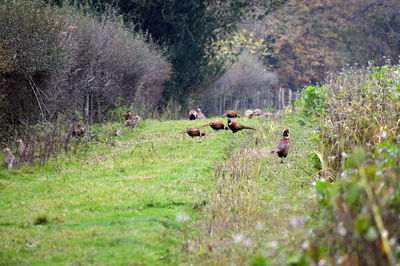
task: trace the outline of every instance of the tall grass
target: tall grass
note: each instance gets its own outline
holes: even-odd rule
[[[370,66],[366,69],[356,70],[351,69],[330,78],[324,86],[326,107],[321,111],[319,135],[321,139],[321,148],[317,153],[321,162],[321,180],[316,182],[315,188],[319,200],[320,210],[319,217],[325,221],[321,227],[315,230],[314,241],[307,250],[308,258],[316,263],[326,262],[345,265],[394,265],[400,260],[400,232],[399,228],[400,218],[400,182],[400,147],[399,143],[400,123],[400,66],[387,65],[382,67]]]
[[[311,198],[313,177],[303,171],[311,168],[311,162],[308,155],[315,144],[311,127],[300,124],[291,114],[289,119],[265,122],[258,126],[256,133],[245,138],[227,160],[222,162],[215,168],[214,187],[209,193],[204,206],[195,209],[199,216],[186,233],[183,248],[187,254],[183,261],[197,264],[248,265],[246,264],[267,265],[271,264],[283,265],[289,258],[291,253],[299,247],[305,231],[304,223],[313,208],[315,201]],[[269,151],[274,148],[283,131],[286,127],[290,127],[292,134],[292,147],[285,164],[281,164],[279,158],[273,155]]]
[[[390,66],[389,65],[381,68],[372,66],[367,69],[355,70],[348,70],[338,76],[331,78],[325,86],[326,94],[326,105],[321,122],[323,126],[320,133],[324,146],[322,153],[324,162],[325,170],[329,171],[329,178],[335,178],[335,174],[340,173],[343,169],[343,157],[357,146],[372,149],[376,148],[375,144],[379,144],[386,139],[390,139],[399,135],[400,102],[399,104],[400,90],[399,80],[400,78],[400,70],[398,66]]]

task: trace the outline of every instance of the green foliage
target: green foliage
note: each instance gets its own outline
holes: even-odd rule
[[[46,2],[41,0],[35,1],[26,0],[14,1],[5,0],[0,2],[0,74],[17,74],[24,76],[42,75],[51,71],[59,62],[61,58],[60,42],[61,36],[60,36],[63,26],[57,18],[53,8],[47,5]]]
[[[66,110],[77,111],[85,121],[102,122],[108,111],[117,104],[131,106],[144,117],[150,117],[156,114],[155,110],[161,101],[165,82],[171,77],[171,65],[165,56],[165,49],[155,43],[147,33],[137,32],[125,25],[114,9],[108,8],[97,17],[87,6],[78,8],[67,5],[58,7],[45,1],[26,0],[0,2],[0,96],[0,129],[6,136],[14,125],[34,123],[54,119]]]
[[[326,106],[325,97],[326,99],[326,92],[324,88],[323,87],[315,86],[309,86],[305,88],[304,88],[302,92],[302,98],[300,102],[299,100],[295,103],[298,105],[302,108],[304,114],[309,115],[315,114],[318,115],[323,115],[323,111]]]
[[[400,236],[398,225],[400,221],[398,202],[400,183],[400,155],[398,115],[400,108],[397,89],[399,74],[399,66],[388,65],[383,67],[372,66],[365,70],[355,71],[350,70],[328,81],[324,88],[326,92],[326,106],[324,110],[325,114],[321,121],[320,137],[322,142],[322,163],[327,166],[327,172],[322,172],[324,177],[336,182],[317,181],[315,187],[320,209],[319,218],[326,222],[320,227],[316,229],[317,234],[312,246],[322,247],[326,246],[331,250],[329,259],[325,254],[320,259],[336,262],[341,260],[345,257],[349,264],[395,264],[400,258],[396,252],[400,247],[397,240]]]

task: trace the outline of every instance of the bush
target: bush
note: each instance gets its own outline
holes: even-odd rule
[[[36,121],[41,117],[48,114],[43,99],[50,93],[40,85],[59,64],[62,58],[61,48],[60,44],[61,38],[60,34],[62,26],[56,18],[54,9],[47,5],[42,1],[31,1],[27,0],[15,1],[6,1],[0,1],[0,115],[0,123],[3,127],[8,124],[15,124],[20,123],[25,120]]]
[[[323,110],[326,106],[325,97],[326,99],[326,92],[324,88],[322,87],[317,86],[313,87],[314,86],[309,86],[305,88],[304,88],[302,92],[303,93],[301,101],[300,101],[295,102],[301,107],[304,114],[309,115],[319,115],[323,114]]]
[[[101,122],[109,110],[119,106],[131,106],[133,112],[138,113],[143,117],[153,116],[162,95],[164,83],[170,78],[171,66],[164,56],[164,50],[153,42],[147,33],[136,33],[130,28],[124,25],[122,20],[113,10],[108,10],[101,16],[95,16],[87,9],[83,8],[79,10],[68,5],[61,8],[49,5],[43,0],[21,0],[19,1],[4,1],[0,3],[0,83],[0,124],[2,135],[13,133],[22,124],[33,124],[57,119],[62,113],[72,113],[77,110],[86,121]]]
[[[331,251],[327,254],[334,261],[340,261],[344,259],[351,265],[379,265],[392,263],[400,258],[399,249],[400,251],[400,231],[399,227],[400,201],[400,144],[389,141],[378,145],[380,151],[372,154],[360,149],[351,154],[345,161],[345,166],[340,179],[334,184],[318,181],[315,187],[319,200],[319,204],[323,213],[330,213],[325,217],[330,221],[325,226],[317,231],[318,238],[323,236],[324,241],[319,242],[318,245],[327,245]]]
[[[170,78],[171,67],[164,57],[162,49],[152,42],[150,36],[143,33],[135,33],[123,24],[122,20],[111,10],[107,11],[100,17],[92,16],[88,10],[80,11],[72,9],[72,12],[64,11],[66,21],[69,21],[71,29],[67,31],[63,43],[63,47],[68,53],[64,59],[64,64],[62,68],[55,72],[51,79],[51,86],[59,92],[53,98],[54,103],[58,102],[60,98],[65,99],[62,106],[56,105],[55,112],[68,108],[81,110],[85,118],[96,121],[102,121],[108,110],[116,107],[117,100],[121,98],[119,105],[133,106],[136,110],[131,110],[136,113],[140,111],[141,116],[151,116],[162,96],[164,82]]]
[[[380,68],[371,66],[359,71],[350,70],[330,79],[324,87],[326,91],[326,106],[321,121],[321,128],[319,132],[322,142],[322,151],[318,153],[323,167],[323,180],[316,182],[315,186],[320,208],[319,216],[325,223],[315,230],[316,234],[312,244],[306,252],[317,263],[321,258],[334,264],[355,265],[377,265],[388,264],[395,265],[400,258],[400,230],[398,226],[400,219],[400,172],[399,115],[400,111],[399,92],[400,67],[387,65]]]

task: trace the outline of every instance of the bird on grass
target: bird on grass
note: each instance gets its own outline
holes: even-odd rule
[[[79,124],[75,127],[74,128],[72,132],[72,136],[77,137],[83,137],[85,134],[85,128],[81,125]]]
[[[26,148],[21,139],[18,139],[17,142],[18,144],[17,153],[20,159],[20,161],[23,161],[25,156]]]
[[[222,117],[235,118],[240,118],[240,115],[236,112],[232,110],[228,110],[223,116],[222,114]]]
[[[241,130],[246,129],[257,130],[254,128],[250,127],[241,125],[236,122],[231,121],[231,119],[226,120],[228,121],[228,126],[231,130],[234,134],[235,133]]]
[[[194,120],[198,118],[199,116],[197,111],[192,109],[192,111],[191,109],[188,115],[189,120]]]
[[[272,150],[271,151],[272,154],[276,153],[281,159],[281,163],[283,163],[283,158],[286,158],[288,154],[290,146],[289,131],[289,129],[285,129],[283,133],[283,138],[280,139],[277,144],[276,148]]]
[[[201,133],[198,128],[193,127],[189,127],[186,129],[186,133],[193,138],[194,137],[201,137],[206,135],[205,133]]]
[[[228,127],[224,126],[225,125],[221,122],[217,121],[213,121],[213,122],[208,123],[200,127],[200,128],[203,127],[209,126],[214,130],[216,131],[221,130],[228,130]]]
[[[5,148],[4,151],[5,153],[4,164],[7,169],[11,169],[17,167],[17,161],[16,157],[12,154],[9,148]]]

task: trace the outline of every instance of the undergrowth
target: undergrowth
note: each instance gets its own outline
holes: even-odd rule
[[[349,265],[396,265],[400,259],[400,231],[398,226],[400,222],[399,196],[400,164],[399,128],[400,122],[400,66],[387,65],[382,67],[371,66],[365,69],[355,70],[351,69],[330,78],[323,87],[325,107],[319,114],[321,146],[316,152],[320,162],[318,168],[321,179],[315,183],[315,188],[319,202],[320,211],[317,219],[325,221],[321,227],[315,228],[312,240],[304,254],[309,263],[319,264],[323,263]],[[308,100],[303,97],[303,102]]]

